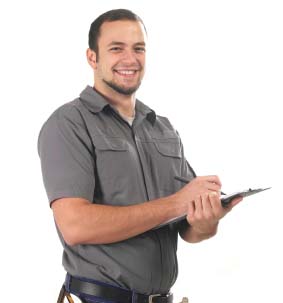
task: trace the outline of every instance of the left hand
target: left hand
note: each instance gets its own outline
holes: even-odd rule
[[[211,192],[200,195],[188,204],[187,220],[191,227],[197,232],[201,234],[205,234],[214,233],[217,227],[219,220],[225,216],[233,207],[243,200],[243,197],[236,198],[232,200],[228,207],[222,207],[219,193],[213,191]]]

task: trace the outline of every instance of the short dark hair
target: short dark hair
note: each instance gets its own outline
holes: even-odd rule
[[[131,11],[126,9],[116,9],[105,12],[94,20],[90,26],[88,44],[89,44],[89,48],[96,52],[97,58],[98,56],[98,39],[100,35],[100,29],[103,23],[106,22],[111,22],[115,21],[124,20],[136,21],[141,22],[146,32],[146,30],[145,25],[140,17]]]

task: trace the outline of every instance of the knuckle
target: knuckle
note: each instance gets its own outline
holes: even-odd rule
[[[207,220],[209,220],[213,219],[214,215],[212,213],[208,212],[207,211],[204,215],[204,218]]]
[[[203,220],[203,218],[202,214],[198,213],[195,215],[195,221],[198,222]]]

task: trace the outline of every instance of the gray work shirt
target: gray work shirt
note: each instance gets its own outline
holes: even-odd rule
[[[87,199],[92,203],[117,206],[132,205],[170,195],[180,189],[184,185],[174,179],[175,174],[190,179],[195,177],[194,173],[184,156],[180,138],[167,118],[156,115],[156,113],[137,99],[135,109],[136,114],[132,128],[107,101],[91,87],[87,86],[77,99],[62,106],[55,111],[44,124],[39,134],[38,147],[44,183],[50,203],[56,199],[66,197],[79,197]],[[166,293],[174,283],[177,277],[178,269],[176,254],[177,248],[178,224],[174,223],[155,230],[151,230],[139,235],[123,241],[109,244],[89,245],[78,245],[70,246],[65,243],[59,231],[58,233],[64,248],[63,259],[63,266],[71,275],[89,278],[134,290],[139,293],[149,294],[154,293]],[[112,224],[106,220],[103,224]]]

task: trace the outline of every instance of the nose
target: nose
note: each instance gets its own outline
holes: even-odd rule
[[[124,50],[122,58],[123,62],[128,63],[137,63],[137,55],[134,50],[127,49],[129,50]]]

